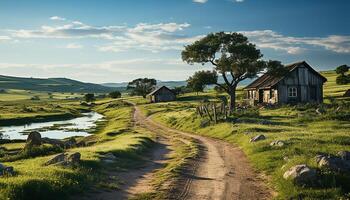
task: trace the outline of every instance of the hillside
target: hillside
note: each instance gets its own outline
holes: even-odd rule
[[[4,76],[0,75],[0,89],[9,89],[32,90],[36,91],[59,92],[89,92],[100,93],[109,92],[115,89],[104,86],[98,84],[86,83],[70,79],[64,78],[50,78],[46,79],[36,78],[26,78],[18,77]]]

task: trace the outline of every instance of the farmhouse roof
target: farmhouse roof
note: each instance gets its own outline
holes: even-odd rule
[[[328,80],[318,72],[311,67],[306,61],[300,61],[302,62],[298,62],[291,64],[287,65],[284,67],[288,68],[289,72],[283,76],[282,77],[278,77],[271,75],[267,73],[258,78],[243,89],[257,89],[270,88],[277,84],[277,83],[283,79],[291,72],[297,68],[302,65],[306,67],[314,73],[322,78],[325,83]]]
[[[167,90],[169,91],[174,94],[175,94],[174,91],[165,86],[160,86],[162,87],[157,88],[147,95],[150,96],[157,94],[162,88],[168,89]]]

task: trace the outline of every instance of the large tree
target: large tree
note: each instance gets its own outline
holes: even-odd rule
[[[230,95],[230,109],[231,111],[235,109],[235,104],[236,90],[238,83],[248,78],[252,78],[265,68],[266,64],[261,58],[263,56],[260,51],[256,46],[248,41],[247,37],[239,33],[230,33],[220,32],[218,33],[212,33],[190,45],[185,46],[185,50],[182,51],[182,60],[190,64],[199,63],[203,64],[208,63],[214,65],[214,71],[221,75],[224,79],[224,83],[218,83],[217,81],[213,83],[220,87]]]
[[[155,79],[143,78],[138,78],[128,83],[127,89],[130,90],[131,90],[131,95],[139,95],[144,97],[145,98],[147,94],[151,92],[155,87],[157,83]]]

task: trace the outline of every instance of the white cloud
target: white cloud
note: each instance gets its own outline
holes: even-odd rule
[[[79,49],[83,48],[83,46],[79,44],[73,43],[69,43],[71,44],[67,44],[65,47],[65,48],[70,49]]]
[[[325,37],[297,37],[287,36],[283,35],[271,30],[259,30],[255,31],[241,31],[241,33],[248,37],[250,41],[256,44],[260,48],[267,48],[284,51],[290,54],[299,54],[308,49],[310,49],[313,47],[320,47],[334,52],[341,53],[350,53],[350,36],[340,35],[332,35]]]
[[[234,1],[239,3],[241,2],[244,2],[244,0],[236,0]]]
[[[1,36],[0,34],[0,43],[2,41],[6,41],[11,40],[11,37],[7,36]]]
[[[198,3],[205,3],[209,0],[193,0],[193,2]]]
[[[54,16],[50,17],[50,20],[63,21],[67,20],[66,19],[62,17],[57,16]]]

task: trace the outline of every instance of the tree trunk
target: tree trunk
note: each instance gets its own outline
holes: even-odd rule
[[[234,110],[235,112],[235,108],[236,92],[236,86],[234,86],[230,89],[229,93],[230,99],[230,108],[229,106],[230,115]]]

